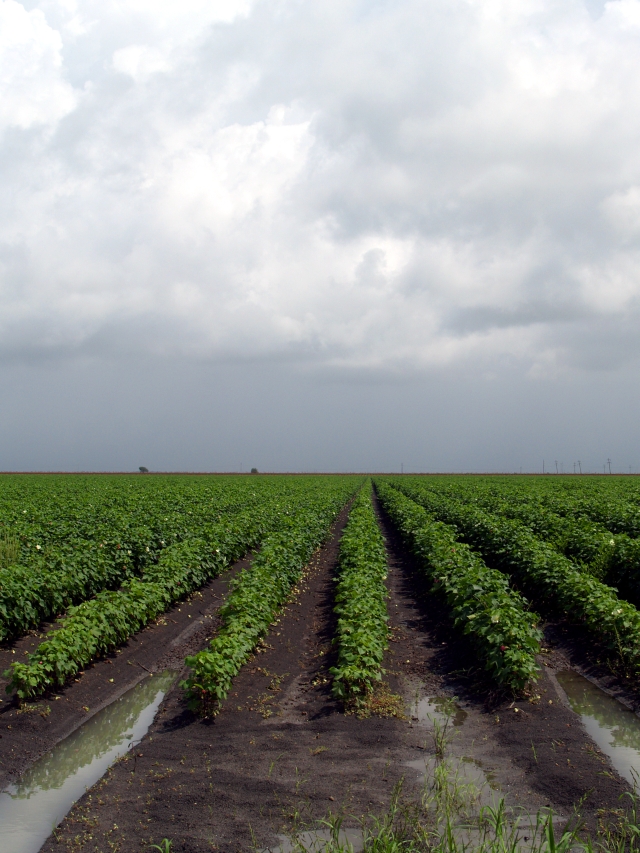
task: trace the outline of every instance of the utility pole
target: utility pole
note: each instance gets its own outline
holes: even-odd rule
[[[576,473],[576,464],[574,461],[573,465],[574,471],[574,476]]]
[[[607,461],[609,469],[609,474],[611,474],[611,461],[609,457]]]
[[[556,475],[558,474],[558,464],[557,460],[555,461]]]
[[[401,463],[401,474],[403,474],[403,463]]]
[[[544,475],[545,471],[545,463],[543,458],[542,472]]]
[[[582,476],[581,464],[580,459],[578,462],[579,471]]]

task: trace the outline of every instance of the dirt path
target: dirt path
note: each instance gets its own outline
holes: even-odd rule
[[[213,580],[188,600],[177,605],[132,638],[115,653],[89,666],[83,674],[59,691],[48,694],[29,705],[29,711],[19,711],[13,697],[6,694],[7,678],[2,674],[0,681],[0,789],[19,776],[31,764],[95,713],[119,697],[151,672],[158,672],[168,668],[182,669],[185,656],[203,647],[214,631],[216,611],[224,599],[230,578],[238,571],[251,563],[249,556],[234,565],[229,572]],[[37,647],[46,629],[45,625],[40,632],[33,632],[0,650],[0,673],[4,673],[13,661],[19,660]]]
[[[407,796],[420,794],[421,769],[434,753],[430,723],[412,709],[412,701],[435,696],[457,697],[449,752],[472,770],[475,779],[487,778],[512,803],[532,812],[547,804],[566,817],[582,795],[588,794],[586,806],[592,816],[597,808],[614,808],[627,785],[609,769],[605,775],[601,757],[575,715],[564,705],[548,672],[560,661],[550,656],[534,702],[511,702],[488,691],[473,662],[473,649],[453,633],[437,599],[427,593],[402,547],[383,521],[389,555],[389,610],[393,639],[385,664],[391,689],[407,697],[407,719],[358,719],[344,715],[331,697],[328,671],[333,659],[330,640],[333,635],[332,598],[340,532],[347,519],[343,511],[326,546],[315,555],[301,590],[266,638],[263,650],[242,670],[221,713],[213,722],[196,719],[186,708],[179,687],[169,692],[146,739],[130,754],[118,762],[76,806],[43,848],[46,853],[109,853],[136,850],[169,837],[175,851],[247,850],[275,844],[278,838],[340,809],[348,815],[344,825],[356,825],[357,816],[384,810],[396,783],[404,777]]]

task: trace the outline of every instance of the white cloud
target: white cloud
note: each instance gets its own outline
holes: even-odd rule
[[[51,1],[29,11],[13,0],[0,0],[1,126],[31,131],[23,146],[6,137],[0,156],[7,196],[0,206],[0,345],[12,358],[21,353],[137,351],[248,358],[275,355],[328,365],[412,369],[464,360],[517,359],[539,373],[591,358],[588,341],[593,330],[611,336],[606,363],[616,363],[615,324],[604,333],[601,318],[640,321],[640,145],[640,1],[612,0],[596,12],[578,0],[559,5],[548,0],[440,0],[426,5],[418,0],[208,3]],[[619,361],[638,357],[626,339],[618,350]]]
[[[41,10],[35,9],[29,12],[15,0],[0,0],[0,131],[10,127],[29,128],[35,125],[48,125],[58,120],[74,108],[76,100],[73,90],[64,79],[62,65],[62,40],[59,33],[48,25]]]
[[[157,48],[152,48],[142,45],[131,45],[113,52],[113,66],[116,71],[129,75],[137,82],[154,73],[171,71],[171,65],[167,59],[165,51]]]

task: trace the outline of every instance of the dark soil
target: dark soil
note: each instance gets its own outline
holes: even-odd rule
[[[3,675],[11,663],[22,658],[37,647],[49,626],[44,626],[40,632],[34,632],[0,649],[0,710],[0,789],[19,776],[29,765],[77,728],[89,717],[119,697],[151,672],[158,672],[168,668],[183,669],[185,656],[203,648],[215,629],[215,613],[224,599],[230,577],[251,561],[249,556],[234,565],[230,572],[213,580],[188,600],[179,604],[132,638],[115,653],[90,665],[80,676],[58,691],[49,693],[20,710],[14,696],[5,693],[9,679]]]
[[[415,700],[435,696],[458,697],[449,754],[472,763],[511,803],[533,813],[545,805],[568,817],[574,805],[584,796],[586,815],[591,821],[596,810],[619,808],[619,797],[628,787],[605,761],[563,699],[551,673],[568,665],[570,655],[560,644],[546,659],[535,695],[517,702],[488,688],[467,641],[453,631],[439,599],[429,593],[409,557],[383,520],[389,555],[389,605],[392,640],[385,664],[390,689],[405,696],[406,718],[358,718],[345,715],[330,694],[333,589],[340,532],[347,519],[343,511],[327,544],[315,555],[299,591],[270,632],[260,652],[242,669],[220,714],[214,720],[199,720],[187,709],[179,686],[170,690],[147,737],[82,798],[42,848],[47,853],[66,851],[135,851],[171,838],[174,851],[248,850],[278,843],[276,838],[339,811],[347,815],[344,825],[355,825],[356,817],[385,810],[396,784],[404,777],[404,796],[419,796],[422,782],[416,763],[434,754],[431,726],[411,707]],[[166,624],[147,629],[110,663],[100,662],[50,704],[52,713],[44,720],[34,713],[17,717],[15,709],[4,712],[13,738],[11,746],[25,766],[32,729],[41,744],[82,720],[82,703],[97,707],[98,689],[103,704],[146,673],[126,663],[134,658],[152,670],[162,668],[161,653],[188,626],[184,623],[169,637]],[[189,652],[206,644],[213,620],[206,620],[188,637]],[[1,760],[18,765],[2,739],[0,747]],[[204,605],[194,599],[189,612],[194,617]],[[186,644],[182,642],[174,657],[182,661]],[[220,579],[216,594],[222,595],[224,581]]]

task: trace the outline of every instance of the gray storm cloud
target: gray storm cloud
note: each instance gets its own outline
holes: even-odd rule
[[[0,144],[3,191],[0,207],[0,347],[4,358],[50,357],[56,354],[122,352],[203,357],[285,357],[323,365],[410,370],[508,356],[540,372],[599,362],[588,343],[594,333],[607,365],[637,357],[634,335],[617,336],[617,320],[638,318],[640,220],[639,103],[640,90],[640,3],[634,0],[553,3],[542,0],[455,0],[375,2],[135,2],[128,4],[84,0],[0,1]]]

